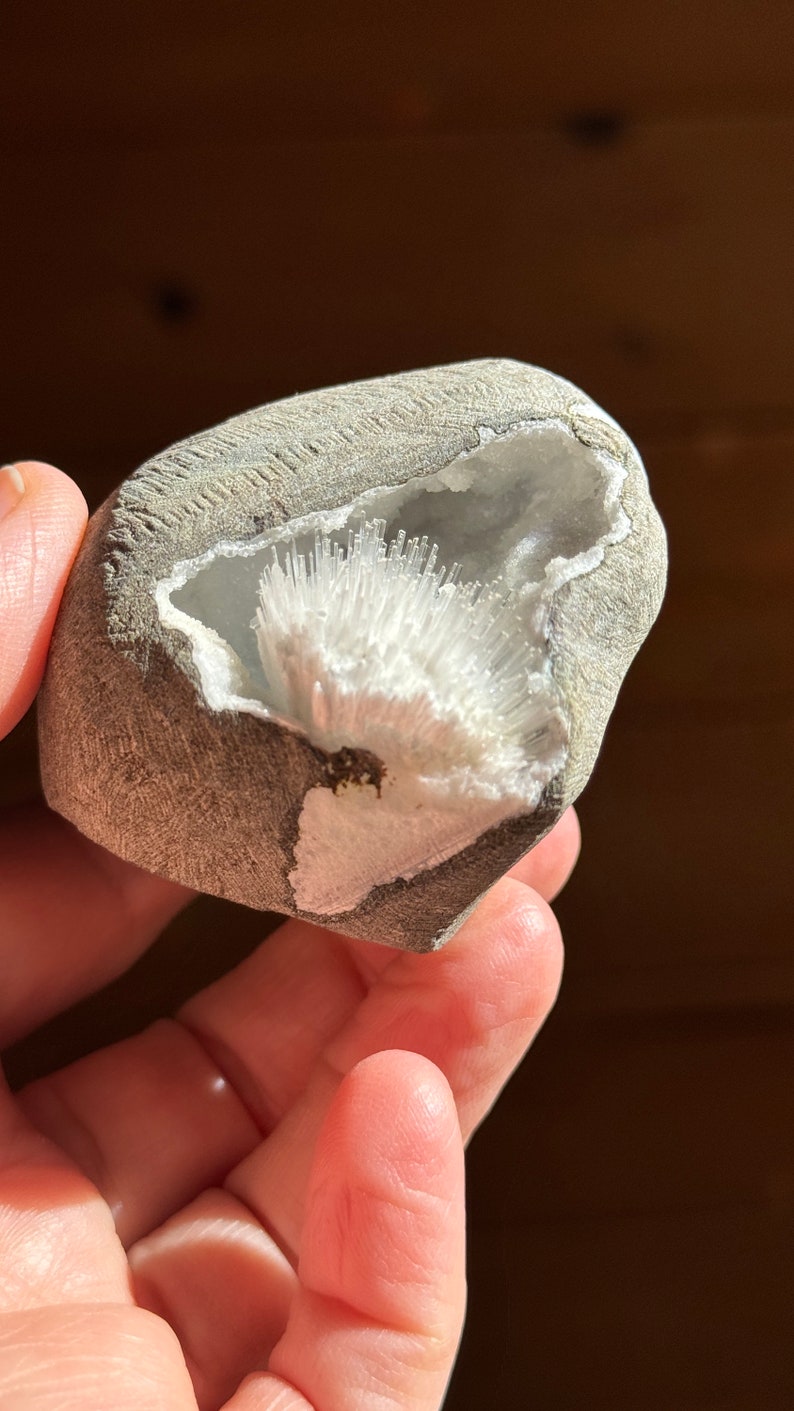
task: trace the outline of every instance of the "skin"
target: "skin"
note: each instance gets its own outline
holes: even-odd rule
[[[566,881],[578,852],[578,824],[570,811],[547,838],[491,891],[453,941],[436,955],[395,952],[289,920],[241,966],[188,1002],[176,1016],[34,1084],[15,1098],[0,1089],[0,1403],[10,1411],[209,1411],[438,1411],[450,1375],[465,1313],[463,1148],[532,1041],[554,1002],[561,974],[562,944],[548,901]],[[129,966],[192,894],[116,859],[38,804],[8,809],[0,818],[0,1047]],[[59,595],[85,526],[86,508],[76,485],[53,467],[27,461],[18,466],[26,491],[0,520],[0,736],[11,730],[36,694]]]

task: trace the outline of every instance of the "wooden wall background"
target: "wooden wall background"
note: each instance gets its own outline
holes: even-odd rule
[[[558,907],[568,941],[567,979],[555,1015],[471,1151],[471,1314],[448,1411],[782,1411],[794,1404],[794,1374],[787,1335],[794,1164],[791,1137],[792,881],[791,877],[793,466],[794,28],[787,0],[610,0],[562,5],[366,3],[102,3],[6,2],[3,15],[2,152],[2,456],[49,458],[76,476],[94,504],[141,460],[172,440],[263,400],[340,380],[496,352],[536,361],[577,380],[625,424],[642,449],[671,538],[671,588],[661,621],[625,686],[594,781],[580,804],[585,840],[580,869]],[[117,996],[100,995],[7,1056],[16,1080],[143,1023],[262,937],[262,918],[206,900],[173,927]],[[0,752],[3,797],[19,797],[35,785],[34,733],[27,720]]]

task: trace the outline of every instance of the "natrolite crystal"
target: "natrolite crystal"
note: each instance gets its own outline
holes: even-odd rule
[[[254,906],[306,917],[350,934],[421,951],[442,945],[496,878],[545,833],[586,783],[623,675],[659,610],[665,579],[665,540],[636,451],[615,422],[571,384],[542,370],[508,360],[481,360],[328,389],[258,408],[163,452],[134,473],[93,517],[58,618],[40,709],[42,771],[47,800],[93,839],[151,871]]]

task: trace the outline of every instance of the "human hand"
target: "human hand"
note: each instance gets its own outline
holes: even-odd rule
[[[395,952],[289,920],[239,967],[187,1003],[176,1016],[31,1085],[16,1099],[0,1090],[0,1403],[6,1411],[176,1411],[359,1411],[437,1411],[454,1361],[465,1304],[463,1143],[483,1118],[545,1018],[557,993],[563,952],[547,901],[565,881],[578,852],[578,825],[570,810],[550,836],[496,885],[446,949],[430,956]],[[41,806],[24,806],[0,815],[0,1043],[4,1045],[125,969],[192,894],[116,859]],[[37,689],[61,586],[85,525],[85,506],[73,483],[51,467],[26,462],[20,468],[26,492],[0,523],[0,737],[13,727]],[[0,471],[0,510],[14,501],[15,477]]]

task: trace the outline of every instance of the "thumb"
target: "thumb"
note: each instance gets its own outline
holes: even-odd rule
[[[81,540],[87,518],[87,508],[80,490],[66,475],[48,464],[30,461],[0,467],[0,739],[10,731],[26,711],[36,694],[45,666],[50,637],[65,581]]]
[[[314,1160],[302,1237],[297,1289],[283,1336],[271,1355],[269,1370],[249,1376],[224,1408],[230,1411],[329,1411],[333,1408],[362,1411],[377,1405],[439,1411],[461,1333],[465,1300],[464,1197],[463,1145],[453,1096],[445,1077],[429,1060],[414,1053],[396,1050],[377,1053],[361,1061],[343,1080],[323,1124]]]

